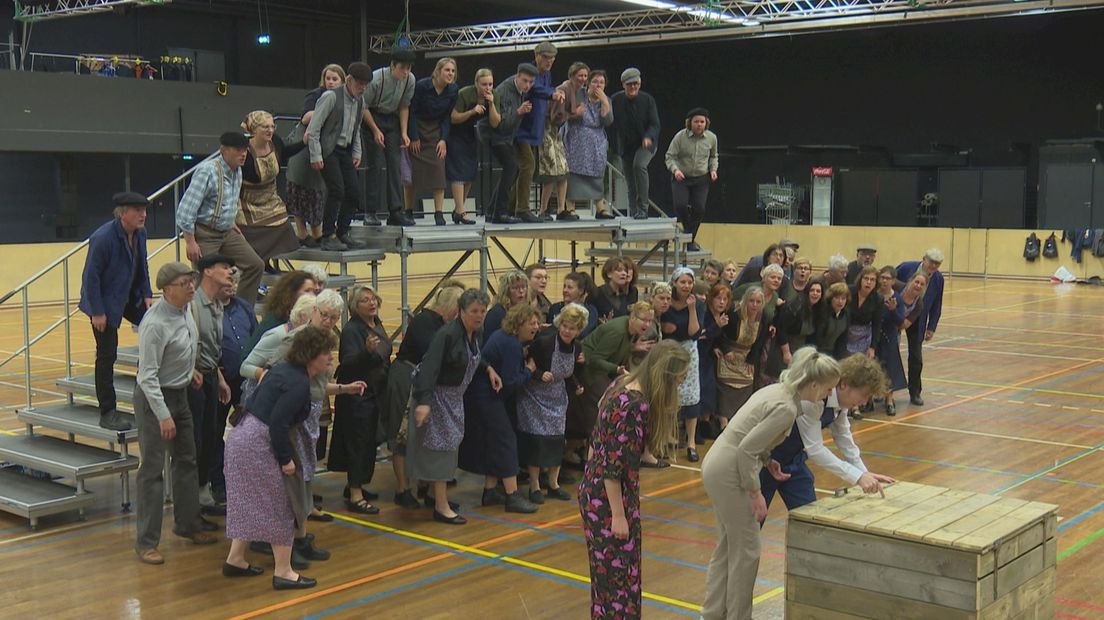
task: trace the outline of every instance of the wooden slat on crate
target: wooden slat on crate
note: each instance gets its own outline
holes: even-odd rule
[[[920,488],[908,489],[899,494],[894,492],[891,487],[887,489],[885,499],[875,496],[856,495],[850,504],[824,513],[812,515],[812,520],[850,529],[861,530],[869,523],[909,508],[948,490],[942,487],[920,486]]]
[[[995,586],[996,590],[996,598],[1000,598],[1020,586],[1045,569],[1045,546],[1041,544],[1028,551],[1006,565],[997,569]]]
[[[993,571],[992,555],[988,556],[989,562],[984,564],[978,554],[911,542],[870,534],[820,526],[791,519],[787,527],[786,546],[829,555],[865,561],[875,557],[879,563],[897,566],[907,566],[922,573],[966,580],[976,580]]]
[[[957,610],[902,598],[887,594],[800,576],[787,575],[785,585],[788,615],[792,603],[807,604],[868,618],[904,620],[974,620],[975,614],[971,611]]]
[[[1041,520],[1048,515],[1057,511],[1058,506],[1036,502],[1029,502],[1025,505],[954,541],[951,546],[963,549],[981,551],[990,548],[994,542],[1010,537],[1025,528],[1026,524]]]
[[[786,620],[869,620],[871,616],[861,616],[801,603],[792,602],[787,604],[786,609]]]
[[[839,497],[824,497],[811,504],[806,505],[789,512],[790,516],[807,520],[816,520],[817,515],[822,515],[843,507],[848,506],[861,497],[862,493],[856,494],[850,493]],[[910,492],[921,489],[925,485],[905,482],[899,482],[886,488],[887,498],[891,497],[895,498],[903,496]]]
[[[1052,565],[1042,572],[1036,575],[1005,596],[980,611],[977,616],[977,620],[1006,620],[1026,611],[1030,613],[1029,618],[1053,618],[1053,607],[1049,615],[1037,615],[1040,608],[1045,609],[1048,601],[1053,606],[1056,582],[1056,568]]]
[[[900,511],[888,516],[866,524],[865,530],[872,533],[888,535],[894,535],[897,529],[913,524],[924,519],[928,516],[955,504],[967,500],[975,494],[970,492],[948,489],[943,492],[933,496],[921,503]]]
[[[976,610],[978,582],[940,577],[902,568],[872,563],[874,559],[863,561],[824,555],[799,549],[787,549],[786,574],[818,579],[937,605],[972,611]]]
[[[928,543],[949,546],[955,541],[973,532],[1027,504],[1027,501],[1013,498],[1002,498],[997,502],[980,509],[973,514],[954,522],[926,535],[923,540]]]
[[[894,532],[895,536],[911,540],[923,540],[926,535],[938,529],[974,513],[980,509],[999,501],[998,497],[982,494],[974,494],[970,497],[955,503],[910,524],[897,528]]]

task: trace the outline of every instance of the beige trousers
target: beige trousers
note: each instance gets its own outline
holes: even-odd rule
[[[725,462],[727,454],[718,452],[713,459],[705,458],[702,469],[703,484],[715,510],[720,534],[708,568],[702,616],[705,620],[751,620],[753,591],[757,576],[760,557],[760,527],[751,510],[749,491],[739,486],[734,463]]]

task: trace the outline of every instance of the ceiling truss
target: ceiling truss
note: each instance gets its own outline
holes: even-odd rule
[[[167,4],[172,0],[54,0],[47,2],[15,2],[15,20],[27,23],[110,11],[129,5],[139,6]]]
[[[411,32],[404,36],[416,50],[429,52],[428,56],[480,54],[529,50],[539,41],[551,41],[562,47],[586,46],[722,38],[745,38],[847,28],[877,27],[886,25],[1031,14],[1104,7],[1104,0],[737,0],[721,0],[709,3],[565,17],[530,19],[470,26]],[[377,35],[369,39],[369,51],[384,53],[395,45],[395,36]]]

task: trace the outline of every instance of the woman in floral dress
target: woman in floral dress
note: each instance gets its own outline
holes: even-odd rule
[[[664,341],[656,344],[639,367],[615,381],[606,392],[599,405],[599,417],[591,438],[587,461],[579,488],[579,501],[589,558],[591,578],[591,617],[595,619],[640,618],[642,599],[641,568],[641,529],[639,471],[641,457],[646,447],[661,457],[674,440],[679,399],[677,387],[688,373],[689,353],[675,341]]]

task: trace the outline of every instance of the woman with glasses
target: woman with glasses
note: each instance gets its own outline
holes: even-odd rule
[[[363,382],[367,388],[360,393],[347,393],[336,397],[332,448],[328,464],[329,470],[347,473],[346,506],[350,511],[362,514],[377,514],[380,509],[370,504],[363,488],[373,477],[377,450],[376,429],[379,422],[380,400],[385,393],[393,345],[379,316],[382,299],[369,285],[356,285],[350,294],[348,307],[351,317],[341,332],[337,378],[343,382]]]
[[[298,249],[301,243],[289,221],[287,207],[277,191],[276,182],[282,166],[286,166],[289,158],[306,148],[306,141],[287,145],[275,134],[276,125],[273,116],[267,112],[259,110],[249,113],[241,126],[251,135],[245,163],[242,167],[242,182],[236,226],[258,255],[266,263],[274,257]]]

